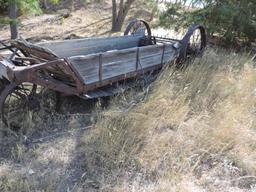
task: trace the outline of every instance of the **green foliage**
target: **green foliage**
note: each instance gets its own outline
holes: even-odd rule
[[[8,17],[0,16],[0,24],[9,24],[11,21]]]
[[[42,11],[40,7],[39,2],[38,0],[19,0],[18,2],[18,6],[21,14],[38,15],[42,13]]]
[[[174,21],[176,26],[187,26],[193,23],[199,23],[204,25],[207,29],[209,35],[217,35],[223,38],[228,42],[235,42],[237,39],[249,41],[252,41],[256,39],[256,17],[255,13],[256,7],[255,0],[203,0],[194,0],[192,4],[195,3],[203,4],[204,6],[200,8],[193,8],[188,9],[184,7],[181,3],[173,4],[169,4],[167,11],[163,13],[160,17],[160,25],[167,27],[171,25]]]
[[[58,4],[60,0],[50,0],[50,2],[54,4]]]
[[[178,23],[177,19],[178,17],[181,21],[182,13],[181,15],[180,11],[182,8],[180,4],[172,4],[174,5],[169,5],[167,11],[161,14],[160,15],[160,25],[165,27],[167,28],[174,25],[175,29],[178,25],[177,25]]]
[[[8,4],[8,0],[0,0],[0,9],[1,13],[5,11],[6,9],[7,11]]]
[[[19,12],[19,13],[23,15],[23,14],[34,15],[38,15],[42,13],[42,11],[39,4],[41,2],[38,0],[16,0],[18,6]],[[9,1],[11,0],[0,0],[0,8],[1,12],[5,12],[6,13],[8,9]],[[55,2],[58,3],[58,0],[52,0],[55,4]]]

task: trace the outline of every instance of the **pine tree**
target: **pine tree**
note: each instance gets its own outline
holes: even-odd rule
[[[256,5],[255,0],[192,0],[188,6],[184,0],[182,1],[176,1],[176,3],[169,3],[167,11],[163,13],[160,17],[160,24],[166,26],[176,22],[176,26],[183,26],[187,27],[189,25],[193,23],[199,23],[204,25],[207,29],[209,35],[211,36],[216,35],[222,38],[227,42],[231,43],[237,40],[243,40],[248,42],[255,41],[256,37],[256,13],[255,15]],[[186,8],[184,8],[184,1],[186,5]]]

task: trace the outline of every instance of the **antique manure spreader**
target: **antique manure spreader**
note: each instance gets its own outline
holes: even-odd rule
[[[123,36],[105,37],[43,42],[35,44],[30,43],[24,40],[14,40],[9,47],[3,43],[4,49],[8,49],[13,53],[5,57],[0,55],[0,76],[2,87],[0,90],[0,111],[2,120],[5,125],[9,127],[19,127],[22,122],[27,111],[32,111],[40,108],[40,102],[36,100],[42,86],[43,87],[55,91],[64,95],[75,95],[85,99],[101,97],[112,95],[118,92],[118,84],[126,80],[130,81],[152,71],[157,71],[163,67],[167,63],[176,59],[180,61],[192,56],[201,54],[206,45],[206,34],[204,28],[199,25],[192,25],[188,30],[182,40],[153,36],[149,24],[142,20],[133,20],[127,27]]]

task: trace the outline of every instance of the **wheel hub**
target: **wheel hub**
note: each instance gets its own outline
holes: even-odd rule
[[[28,104],[29,110],[37,111],[40,110],[40,102],[35,97],[31,96],[29,96],[28,99]]]

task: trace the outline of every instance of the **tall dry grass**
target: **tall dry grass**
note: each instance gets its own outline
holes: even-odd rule
[[[38,127],[29,129],[28,134],[37,128],[39,133],[43,132],[58,133],[64,130],[69,131],[86,126],[92,121],[95,127],[85,131],[81,139],[80,132],[74,137],[56,138],[52,143],[42,142],[42,150],[19,144],[10,151],[11,160],[24,166],[22,170],[16,169],[8,173],[9,168],[1,165],[0,176],[0,191],[66,191],[132,191],[146,192],[185,191],[245,191],[252,192],[256,191],[256,143],[255,132],[256,92],[256,76],[255,63],[249,54],[238,54],[221,50],[208,49],[202,58],[198,58],[189,64],[186,69],[178,70],[171,65],[163,70],[156,81],[144,92],[134,89],[113,98],[107,108],[104,103],[99,102],[93,114],[87,115],[73,115],[55,116],[49,119],[38,119],[43,125],[34,124]],[[47,175],[42,175],[40,169],[45,170],[45,161],[41,162],[41,158],[49,158],[51,169]],[[78,101],[77,105],[72,107],[84,109],[88,104]],[[66,182],[69,177],[75,185],[71,188],[66,188]],[[71,171],[82,173],[73,175],[66,168],[60,169],[61,166],[68,166]],[[24,170],[31,167],[36,171],[30,175]],[[43,148],[54,151],[47,155]],[[55,145],[52,149],[49,145]],[[68,164],[69,160],[73,163]]]
[[[140,102],[136,102],[143,96],[131,91],[124,99],[118,97],[113,100],[111,107],[103,112],[99,112],[96,127],[84,136],[82,147],[86,156],[85,164],[88,176],[84,178],[84,183],[93,178],[99,183],[101,191],[231,191],[256,191],[256,143],[255,132],[256,92],[256,75],[255,64],[249,54],[238,54],[221,50],[208,49],[202,58],[195,59],[186,69],[177,70],[170,66],[163,71],[156,82],[151,85],[147,98]]]

